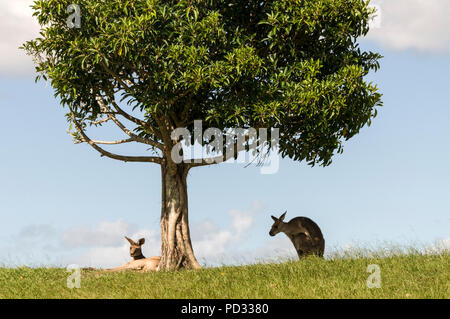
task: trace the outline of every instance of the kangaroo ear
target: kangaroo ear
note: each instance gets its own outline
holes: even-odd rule
[[[145,242],[145,238],[142,238],[138,240],[138,245],[140,245],[140,246],[144,244]]]
[[[125,239],[132,245],[136,245],[136,243],[131,239],[126,236],[125,235]]]
[[[283,221],[286,215],[287,211],[281,215],[279,219],[281,221]]]
[[[275,222],[278,221],[278,218],[277,218],[272,215],[271,217]]]

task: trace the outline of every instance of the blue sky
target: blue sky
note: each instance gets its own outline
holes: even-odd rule
[[[373,124],[345,144],[344,154],[335,157],[332,166],[310,168],[305,164],[282,159],[278,174],[261,176],[258,168],[232,164],[192,169],[188,179],[190,221],[195,253],[204,264],[250,262],[260,258],[296,255],[291,244],[282,234],[272,238],[267,235],[272,222],[270,216],[288,211],[288,217],[307,216],[316,221],[324,232],[327,252],[358,246],[416,245],[426,247],[438,244],[448,245],[450,236],[450,169],[447,163],[450,156],[450,110],[448,101],[450,65],[450,37],[438,31],[445,25],[450,8],[446,1],[432,0],[424,7],[423,1],[409,0],[410,12],[417,13],[416,17],[407,16],[398,8],[403,0],[374,2],[382,8],[379,23],[362,43],[364,48],[380,52],[385,56],[378,72],[367,77],[381,88],[384,104]],[[35,84],[29,61],[16,49],[14,43],[33,37],[33,21],[19,9],[31,1],[21,0],[14,4],[1,3],[0,8],[7,19],[0,23],[3,59],[0,65],[0,146],[0,265],[64,265],[71,263],[89,266],[115,266],[127,260],[127,246],[123,236],[147,237],[143,252],[149,256],[159,254],[160,172],[157,165],[118,162],[101,157],[87,145],[74,145],[66,132],[67,126],[63,110],[53,98],[52,90],[44,83]],[[427,22],[436,25],[418,33],[416,26]],[[18,38],[9,36],[16,29]]]

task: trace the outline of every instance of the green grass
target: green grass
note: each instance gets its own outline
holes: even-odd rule
[[[389,298],[450,298],[450,255],[446,253],[438,255],[428,255],[414,254],[385,257],[371,257],[349,258],[337,257],[327,260],[312,257],[301,261],[290,261],[282,263],[261,264],[212,268],[206,268],[197,271],[163,272],[142,273],[138,272],[105,273],[100,271],[82,271],[81,289],[67,289],[67,278],[70,274],[65,269],[55,268],[30,268],[24,267],[12,269],[0,268],[0,298],[227,298]],[[371,264],[377,264],[381,270],[381,288],[368,288],[366,282],[369,274],[366,267]]]

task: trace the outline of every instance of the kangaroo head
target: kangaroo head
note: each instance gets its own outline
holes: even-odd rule
[[[145,258],[142,253],[142,251],[141,246],[145,243],[145,239],[143,238],[139,239],[138,242],[135,242],[131,239],[125,236],[125,238],[130,244],[130,255],[134,260],[139,259]]]
[[[269,233],[270,236],[274,236],[282,231],[281,228],[284,224],[284,219],[287,212],[286,210],[286,212],[282,214],[279,218],[272,216],[270,217],[274,220],[274,224],[273,224]]]

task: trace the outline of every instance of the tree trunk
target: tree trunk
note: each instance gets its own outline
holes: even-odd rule
[[[188,218],[188,199],[186,178],[189,168],[182,164],[176,164],[168,165],[163,163],[161,166],[162,180],[162,201],[161,224],[161,251],[162,255],[158,269],[163,271],[178,270],[182,268],[189,269],[199,269],[201,267],[194,255],[190,237]]]

